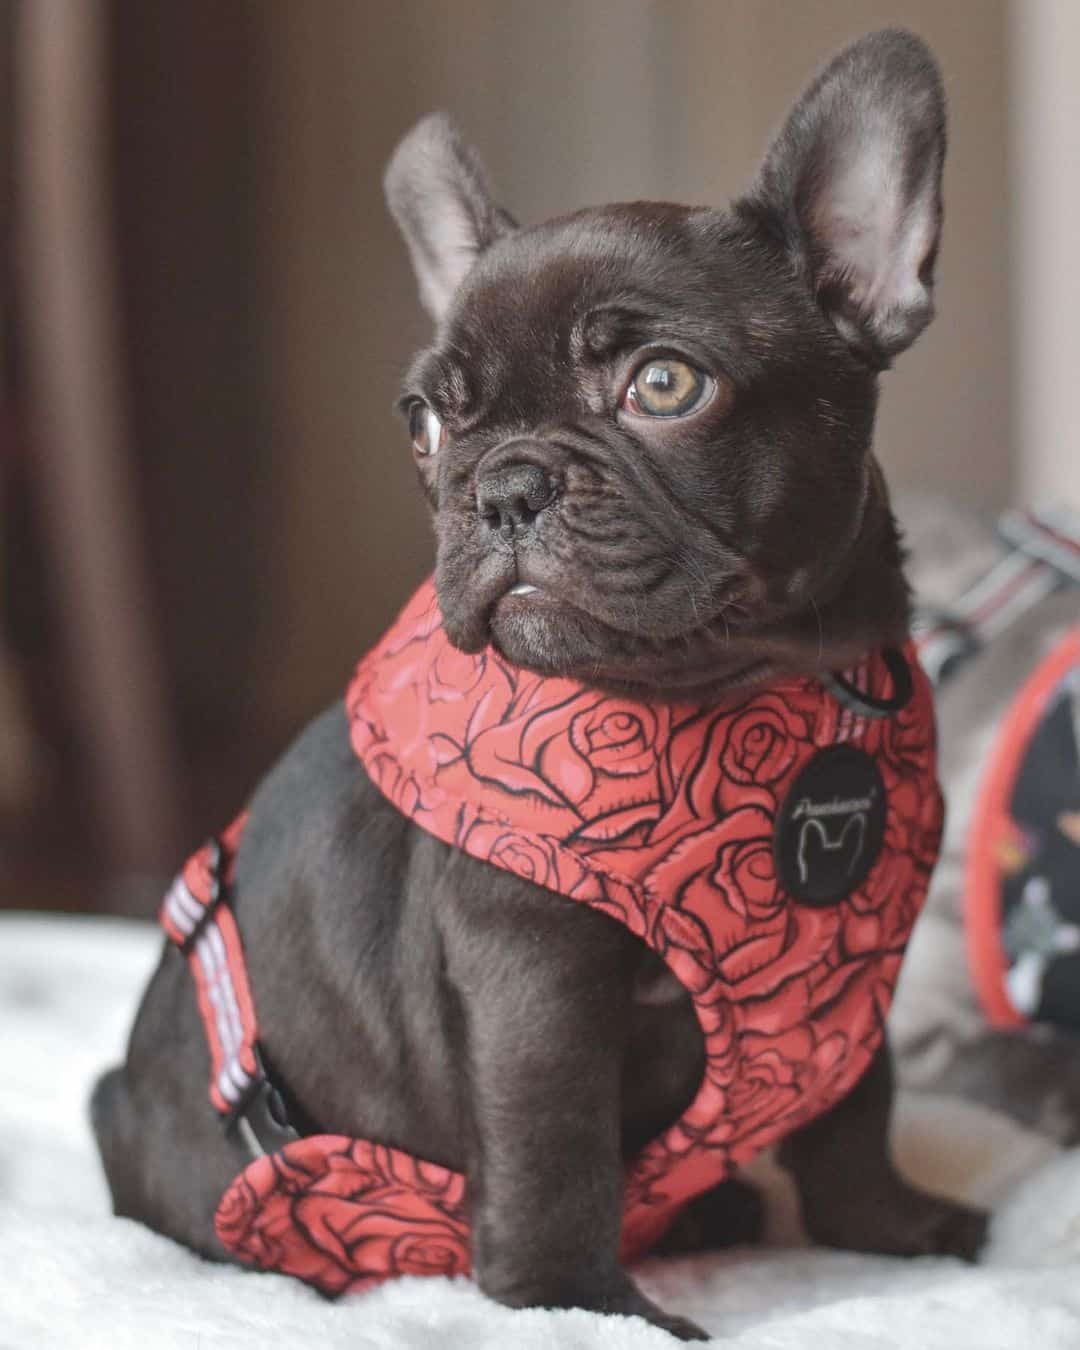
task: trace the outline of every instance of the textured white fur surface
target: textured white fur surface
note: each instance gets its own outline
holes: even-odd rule
[[[111,1215],[85,1120],[85,1097],[95,1073],[119,1056],[137,998],[159,948],[151,926],[109,920],[0,918],[0,1025],[4,1052],[0,1091],[0,1347],[4,1350],[219,1350],[271,1350],[276,1346],[334,1350],[505,1350],[658,1350],[675,1342],[639,1321],[573,1312],[510,1312],[488,1302],[466,1281],[404,1280],[369,1295],[331,1305],[291,1280],[212,1266],[155,1234]],[[943,1260],[905,1262],[796,1248],[759,1250],[643,1265],[638,1277],[654,1298],[702,1323],[727,1350],[1071,1350],[1080,1344],[1080,1161],[987,1112],[952,1101],[908,1098],[902,1108],[896,1143],[909,1171],[959,1193],[998,1203],[993,1240],[985,1265],[972,1269]]]

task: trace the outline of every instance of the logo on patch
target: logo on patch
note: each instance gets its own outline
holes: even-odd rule
[[[873,758],[854,746],[839,745],[821,749],[797,776],[779,812],[773,850],[782,885],[795,898],[814,905],[834,903],[851,893],[866,877],[879,856],[883,844],[886,812],[885,786]]]

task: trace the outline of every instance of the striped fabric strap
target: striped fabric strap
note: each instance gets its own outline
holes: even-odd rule
[[[975,652],[1006,630],[1019,617],[1050,594],[1066,586],[1080,584],[1080,517],[1063,506],[1037,512],[1007,511],[998,521],[998,531],[1008,551],[945,611],[924,611],[916,618],[913,633],[922,667],[937,685],[951,677]]]
[[[236,845],[245,819],[240,816],[219,840],[210,840],[190,858],[166,894],[159,916],[167,935],[184,953],[195,982],[198,1005],[211,1055],[210,1098],[216,1109],[227,1116],[245,1102],[262,1076],[256,1045],[258,1031],[239,932],[232,911],[225,902],[232,877]]]

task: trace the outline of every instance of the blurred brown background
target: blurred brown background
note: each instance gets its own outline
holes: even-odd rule
[[[223,824],[292,733],[341,689],[351,666],[429,565],[428,533],[401,427],[390,411],[400,370],[429,330],[381,196],[380,172],[397,137],[432,106],[449,108],[481,150],[509,208],[524,222],[613,197],[720,201],[747,182],[770,134],[816,66],[846,41],[885,22],[907,24],[928,39],[943,65],[952,106],[938,322],[886,380],[878,445],[894,484],[954,494],[984,507],[1080,489],[1076,430],[1065,403],[1076,358],[1076,279],[1054,267],[1068,249],[1069,193],[1077,194],[1075,61],[1080,54],[1080,6],[1069,0],[546,0],[401,0],[392,6],[352,0],[8,0],[0,29],[0,216],[6,245],[0,350],[4,383],[0,707],[0,905],[151,911],[161,879],[206,832]]]

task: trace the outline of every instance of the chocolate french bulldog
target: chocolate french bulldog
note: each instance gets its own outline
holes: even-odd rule
[[[908,599],[896,529],[871,443],[879,374],[929,323],[940,224],[945,102],[935,61],[916,37],[884,30],[840,53],[796,104],[748,193],[725,210],[647,203],[603,206],[525,229],[493,201],[481,165],[441,116],[424,119],[394,154],[386,185],[437,332],[408,373],[402,403],[438,540],[434,592],[405,614],[349,692],[305,731],[253,796],[243,829],[191,862],[164,908],[171,937],[139,1010],[125,1064],[100,1080],[91,1112],[115,1208],[207,1255],[291,1270],[332,1292],[402,1269],[450,1269],[462,1249],[482,1290],[510,1306],[573,1306],[641,1316],[687,1340],[705,1334],[642,1296],[619,1255],[716,1246],[754,1236],[762,1216],[734,1166],[760,1143],[759,1089],[813,1239],[862,1251],[976,1255],[986,1216],[911,1188],[894,1170],[886,1149],[892,1082],[880,1011],[936,851],[932,755],[866,686],[829,676],[892,650],[893,693],[903,682]],[[753,838],[752,892],[738,899],[718,839],[726,808],[700,807],[746,781],[752,819],[805,751],[809,766],[776,815],[777,842]],[[892,780],[860,747],[858,724],[930,766],[931,785],[908,795],[914,844],[897,845],[880,795]],[[521,708],[593,707],[609,697],[618,713],[553,731],[530,759],[498,740]],[[908,906],[893,945],[881,936],[886,920],[847,901],[869,873]],[[716,1185],[691,1184],[661,1225],[668,1176],[687,1176],[681,1153],[705,1155]],[[784,992],[753,978],[816,943],[835,969],[803,964]],[[772,731],[732,752],[738,717],[765,699]],[[603,771],[622,788],[585,816],[577,807]],[[702,919],[693,908],[709,886],[730,898],[731,913]],[[784,1052],[753,1050],[796,1007]],[[619,1242],[625,1207],[649,1242]],[[296,1240],[323,1265],[274,1257]],[[453,796],[462,774],[478,786],[479,806]],[[372,1236],[376,1192],[390,1230]],[[772,1074],[740,1085],[733,1064]],[[777,719],[809,743],[777,741]],[[694,734],[694,774],[679,770]]]

